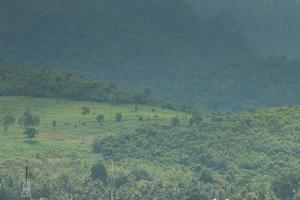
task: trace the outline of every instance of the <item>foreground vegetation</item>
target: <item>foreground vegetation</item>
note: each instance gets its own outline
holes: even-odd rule
[[[192,116],[176,111],[166,110],[159,107],[126,104],[116,105],[55,99],[50,99],[23,97],[0,97],[2,128],[0,135],[0,175],[2,183],[0,187],[0,196],[6,199],[16,199],[22,180],[24,166],[28,163],[31,167],[31,176],[33,180],[33,196],[38,197],[43,196],[52,199],[67,199],[67,195],[79,199],[107,199],[106,195],[110,195],[112,187],[117,199],[154,199],[206,199],[230,197],[230,199],[297,199],[299,195],[299,157],[300,108],[279,108],[236,114],[196,114]],[[20,122],[30,110],[31,120],[40,122],[29,126],[36,129],[38,134],[31,138],[24,135],[25,125]],[[3,119],[15,118],[8,126],[4,126]]]

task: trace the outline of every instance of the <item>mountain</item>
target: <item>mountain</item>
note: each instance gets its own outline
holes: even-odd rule
[[[142,69],[155,70],[159,67],[170,68],[179,61],[188,61],[192,58],[199,57],[203,60],[220,61],[249,54],[249,49],[245,39],[239,28],[233,24],[231,18],[213,18],[205,22],[194,13],[190,6],[181,0],[168,0],[164,1],[154,0],[147,1],[131,0],[126,1],[118,0],[92,0],[88,1],[74,0],[43,2],[32,0],[24,2],[14,2],[6,0],[0,2],[1,30],[0,34],[1,56],[17,61],[48,66],[61,66],[75,68],[81,67],[85,70],[91,70],[95,67],[104,70],[113,67],[123,72]]]
[[[169,98],[175,98],[174,92],[168,92],[170,88],[176,87],[182,83],[177,81],[183,72],[186,77],[204,65],[221,63],[245,57],[253,54],[242,31],[232,18],[228,14],[213,16],[207,19],[199,17],[186,2],[179,0],[167,0],[163,1],[155,0],[144,1],[136,0],[91,0],[87,1],[79,0],[54,0],[50,2],[42,2],[37,0],[19,1],[2,0],[0,4],[0,47],[0,62],[5,64],[30,65],[41,67],[57,68],[89,76],[96,79],[115,82],[124,87],[151,88],[154,93]]]
[[[260,21],[263,12],[269,4],[278,13],[278,5],[282,5],[286,9],[290,3],[280,3],[275,0],[270,0],[258,3],[231,0],[226,3],[214,1],[151,0],[147,1],[133,0],[92,0],[88,1],[78,0],[54,0],[50,2],[42,2],[37,0],[21,1],[14,1],[2,0],[0,4],[0,46],[0,62],[7,64],[30,65],[42,67],[54,68],[87,76],[94,79],[103,80],[116,83],[122,87],[141,90],[149,88],[153,94],[158,95],[168,100],[195,105],[205,109],[220,111],[229,110],[243,110],[256,106],[296,105],[300,102],[299,93],[297,88],[298,80],[294,75],[298,73],[299,61],[286,59],[279,57],[259,58],[259,54],[253,51],[253,38],[248,42],[249,34],[253,36],[249,31],[251,20]],[[244,18],[241,12],[247,10],[258,11],[252,18],[247,17],[248,22],[242,23]],[[257,22],[251,27],[258,27]],[[281,16],[276,14],[274,20]],[[272,14],[271,10],[268,16]]]

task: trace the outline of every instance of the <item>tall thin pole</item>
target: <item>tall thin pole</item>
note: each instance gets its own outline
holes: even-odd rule
[[[111,200],[114,200],[114,145],[112,145],[111,149],[112,147],[111,162],[111,168],[112,166],[111,171]]]
[[[112,172],[111,172],[112,174],[111,177],[112,175],[111,180],[111,200],[114,200],[114,162],[112,158],[111,162],[112,166]]]
[[[25,180],[23,186],[21,200],[31,200],[31,191],[30,184],[29,175],[28,170],[29,172],[29,168],[26,164],[25,173]]]

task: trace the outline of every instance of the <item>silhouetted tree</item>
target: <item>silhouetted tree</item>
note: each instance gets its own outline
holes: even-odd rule
[[[121,113],[117,113],[116,116],[116,120],[117,122],[121,122],[123,119],[123,117]]]
[[[81,108],[81,113],[82,115],[86,115],[90,113],[90,108],[89,108],[85,106]]]
[[[40,122],[40,117],[36,115],[33,115],[30,111],[26,111],[25,113],[24,111],[23,118],[22,120],[19,120],[23,122],[23,126],[26,127],[34,126],[38,126]]]
[[[9,127],[13,125],[14,124],[16,119],[14,118],[16,117],[9,115],[7,115],[3,117],[2,121],[2,125],[4,129],[4,131],[7,131]]]

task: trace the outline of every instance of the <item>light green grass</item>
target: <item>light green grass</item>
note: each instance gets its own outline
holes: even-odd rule
[[[0,97],[0,118],[8,114],[20,118],[25,111],[29,110],[34,114],[40,116],[41,122],[37,128],[40,133],[32,143],[27,140],[23,134],[24,129],[16,123],[5,133],[2,127],[0,129],[0,170],[4,170],[15,171],[21,169],[25,162],[29,162],[37,165],[43,162],[42,167],[46,163],[55,170],[55,166],[60,166],[58,171],[62,172],[67,169],[70,162],[80,161],[81,164],[85,163],[83,168],[88,168],[96,160],[101,158],[91,152],[91,145],[95,137],[116,134],[120,134],[133,131],[137,128],[144,124],[150,123],[169,124],[174,117],[178,117],[183,123],[187,123],[188,115],[184,113],[173,111],[151,106],[138,105],[138,112],[134,112],[134,105],[113,105],[111,110],[111,105],[102,103],[73,101],[58,99],[30,98],[31,97]],[[101,127],[97,122],[95,117],[99,114],[103,114],[106,120]],[[81,115],[81,108],[85,106],[91,109],[91,113],[86,115]],[[115,122],[116,113],[122,113],[123,117],[123,122]],[[52,127],[52,121],[57,121],[57,127]],[[139,120],[140,115],[144,120]]]

